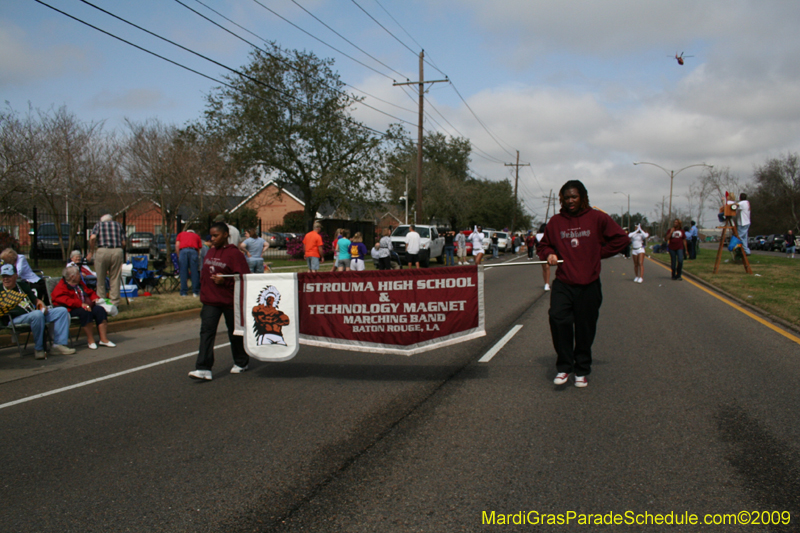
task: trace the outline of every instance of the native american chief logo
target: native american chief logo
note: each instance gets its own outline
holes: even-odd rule
[[[284,313],[277,309],[281,296],[276,286],[268,285],[260,293],[258,297],[258,305],[252,308],[252,313],[254,320],[253,330],[256,337],[256,345],[267,345],[276,344],[286,346],[282,331],[283,326],[289,325],[290,321],[289,317]]]

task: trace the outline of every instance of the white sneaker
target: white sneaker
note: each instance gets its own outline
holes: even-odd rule
[[[643,278],[641,277],[638,278],[638,283],[642,283],[643,282]]]
[[[106,342],[100,341],[99,340],[99,345],[112,348],[117,346],[116,345],[116,344],[111,341]]]
[[[193,379],[202,380],[212,380],[212,372],[209,370],[196,370],[188,373],[189,377]]]
[[[588,386],[588,382],[586,376],[576,376],[575,379],[575,387],[581,388],[586,387]]]
[[[97,344],[95,343],[90,343],[87,345],[89,349],[93,350],[97,350],[98,348]]]
[[[76,350],[63,345],[54,344],[51,348],[50,352],[62,355],[68,355],[75,354]]]
[[[549,284],[545,284],[544,289],[544,291],[550,291],[550,288]]]
[[[231,374],[235,374],[242,373],[248,370],[249,368],[249,364],[244,367],[239,367],[238,365],[234,364],[230,371]]]
[[[40,360],[42,360],[46,359],[47,355],[48,354],[44,351],[35,350],[35,359]]]
[[[554,384],[557,385],[561,385],[565,384],[568,380],[569,377],[569,373],[566,373],[562,372],[557,374],[554,380]]]

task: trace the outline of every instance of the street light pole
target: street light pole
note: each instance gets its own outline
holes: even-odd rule
[[[631,224],[630,203],[630,194],[628,194],[621,192],[615,192],[615,194],[622,194],[626,196],[628,200],[628,212],[627,210],[628,218],[628,225],[627,223],[628,232],[632,232]]]
[[[701,163],[689,165],[680,169],[676,171],[668,170],[661,166],[654,163],[646,162],[634,162],[633,165],[638,165],[642,164],[654,166],[664,171],[670,178],[670,193],[669,200],[668,219],[672,219],[672,211],[671,211],[673,191],[673,183],[674,177],[684,170],[694,167],[700,166],[704,166],[708,168],[713,168],[713,165],[709,165],[705,163]]]

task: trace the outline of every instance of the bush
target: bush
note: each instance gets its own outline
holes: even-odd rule
[[[20,246],[19,241],[15,238],[8,232],[0,232],[0,250],[4,250],[7,248],[11,248],[20,253]]]
[[[303,259],[305,252],[303,241],[304,235],[294,238],[287,239],[287,254],[296,259]],[[323,241],[323,251],[326,258],[332,257],[333,251],[331,238],[324,232],[320,234]]]

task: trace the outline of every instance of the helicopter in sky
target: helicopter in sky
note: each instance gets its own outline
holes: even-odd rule
[[[684,65],[684,58],[695,57],[692,55],[684,56],[684,52],[681,52],[680,56],[676,51],[676,53],[674,57],[674,59],[676,59],[679,65]],[[670,57],[672,56],[668,56],[666,57]]]

